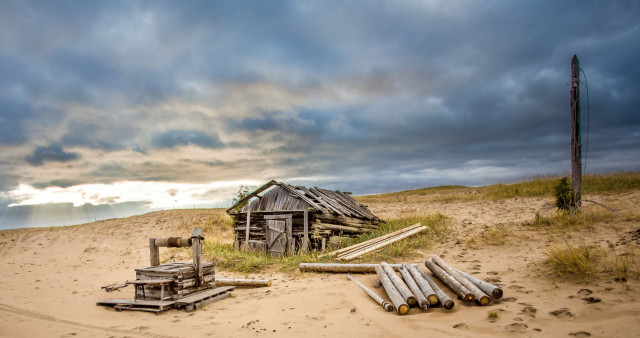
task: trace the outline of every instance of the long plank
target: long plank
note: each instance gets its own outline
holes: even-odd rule
[[[227,286],[225,287],[220,287],[213,289],[205,291],[200,292],[180,299],[175,301],[175,305],[186,305],[194,303],[202,300],[209,297],[215,296],[215,295],[230,291],[236,288],[233,286]]]
[[[340,257],[340,259],[349,261],[367,253],[374,251],[389,245],[403,239],[418,233],[427,229],[425,225],[424,227],[417,228],[401,235],[387,240],[383,242],[367,248],[357,252],[352,253],[346,256]]]
[[[351,246],[334,251],[320,256],[320,257],[329,256],[335,256],[352,250],[361,246],[365,246],[384,239],[394,236],[414,228],[421,226],[421,222],[416,224],[388,234],[371,239],[364,242],[358,243]]]

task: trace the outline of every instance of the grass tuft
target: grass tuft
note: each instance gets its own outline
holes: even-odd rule
[[[565,243],[565,247],[561,247],[555,246],[547,250],[545,263],[550,269],[551,274],[559,277],[585,281],[589,281],[595,278],[603,258],[605,255],[602,249],[598,247],[595,248],[584,245],[575,246]]]

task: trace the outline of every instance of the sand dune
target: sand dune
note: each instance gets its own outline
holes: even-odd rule
[[[511,336],[517,333],[528,336],[586,337],[590,336],[623,337],[640,335],[640,282],[634,278],[623,284],[606,277],[584,284],[546,276],[539,263],[550,245],[566,242],[598,244],[608,251],[621,250],[624,245],[637,248],[638,244],[633,232],[640,228],[638,220],[640,191],[589,197],[615,207],[624,216],[609,222],[596,223],[593,229],[580,229],[559,233],[522,226],[522,222],[529,220],[551,200],[543,198],[523,198],[495,201],[481,201],[369,203],[369,207],[384,219],[404,213],[427,213],[440,212],[452,218],[454,233],[446,243],[438,244],[423,253],[416,263],[436,253],[460,268],[504,287],[505,295],[501,302],[485,307],[457,302],[452,312],[437,307],[426,312],[413,308],[407,316],[386,313],[343,275],[265,273],[246,276],[273,279],[273,287],[257,289],[237,289],[231,297],[192,313],[172,310],[159,315],[137,312],[120,312],[94,305],[97,301],[110,298],[132,298],[133,291],[131,287],[108,293],[100,289],[103,285],[135,278],[134,268],[148,265],[148,238],[189,234],[191,227],[200,220],[220,214],[221,210],[175,210],[69,227],[9,230],[0,232],[0,337],[125,337],[274,336],[404,336],[408,335],[481,336]],[[468,239],[496,226],[508,231],[506,245],[491,245],[481,241],[471,245]],[[376,279],[374,275],[357,275],[358,280],[373,288]],[[186,259],[176,252],[162,251],[162,259]],[[246,277],[218,271],[217,276]],[[487,318],[490,310],[498,313],[497,320]],[[382,296],[383,290],[373,289]]]

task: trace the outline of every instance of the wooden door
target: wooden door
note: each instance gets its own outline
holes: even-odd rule
[[[282,257],[286,251],[287,245],[287,228],[285,220],[271,219],[267,219],[267,249],[270,254],[274,257]]]

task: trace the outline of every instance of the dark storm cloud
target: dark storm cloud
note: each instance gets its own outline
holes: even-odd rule
[[[213,134],[209,134],[198,130],[176,130],[174,129],[153,135],[151,142],[151,145],[157,148],[173,148],[179,146],[193,145],[205,148],[219,148],[224,146],[217,135]]]
[[[43,166],[45,161],[50,162],[67,162],[75,160],[80,158],[79,154],[71,152],[65,152],[60,144],[51,144],[48,146],[40,146],[36,147],[32,154],[26,157],[25,161],[34,166]]]

